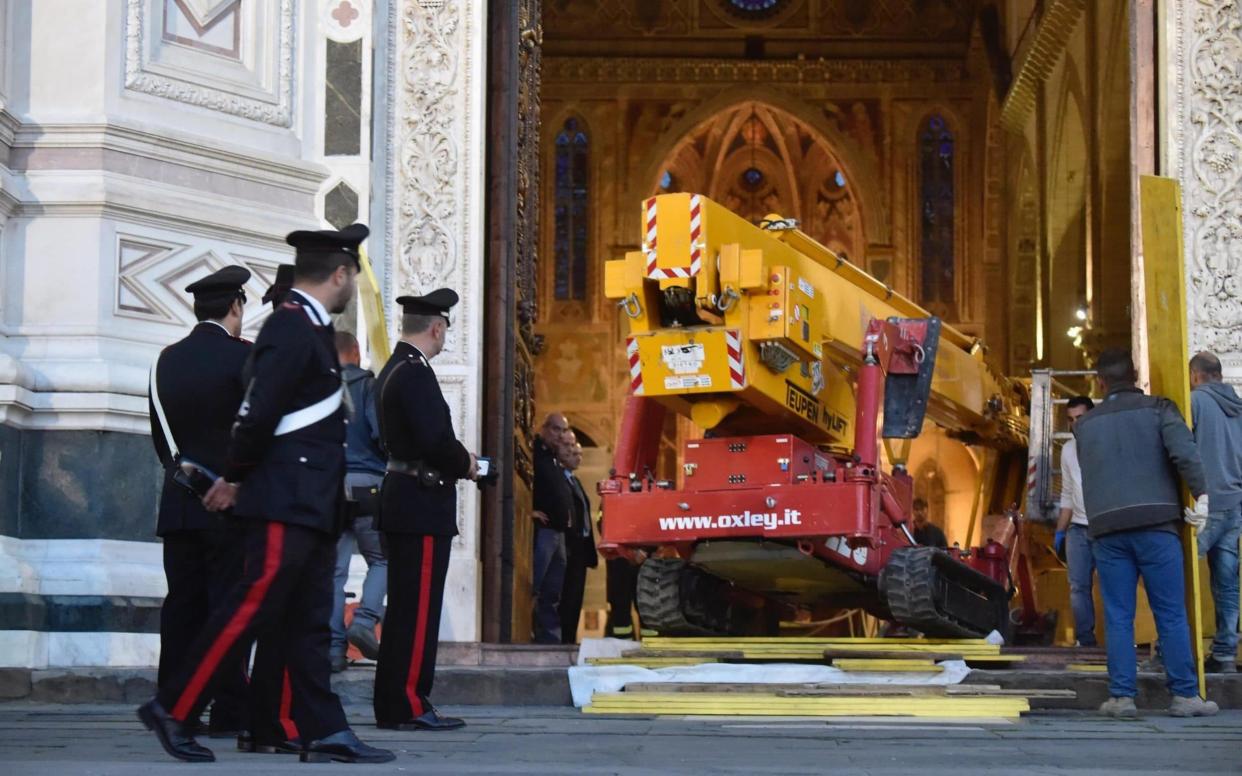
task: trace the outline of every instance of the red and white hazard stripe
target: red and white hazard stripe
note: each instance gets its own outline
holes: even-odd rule
[[[690,232],[691,262],[689,269],[690,275],[697,275],[701,268],[701,263],[703,246],[701,241],[702,229],[702,217],[701,198],[697,194],[690,197]]]
[[[703,246],[701,241],[702,231],[702,214],[701,197],[696,194],[690,196],[690,265],[668,268],[657,267],[656,235],[657,231],[657,201],[655,197],[647,199],[645,206],[646,240],[645,245],[647,278],[657,280],[693,277],[701,271]]]
[[[728,366],[730,377],[730,386],[736,389],[745,387],[745,376],[740,331],[727,329],[725,333]]]
[[[630,372],[631,380],[631,390],[633,395],[643,395],[644,391],[639,354],[638,341],[632,337],[628,337],[626,341],[626,349]]]

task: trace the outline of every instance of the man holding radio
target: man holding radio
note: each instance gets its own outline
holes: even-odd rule
[[[194,298],[194,313],[199,322],[186,337],[163,350],[153,366],[149,400],[152,441],[165,471],[156,534],[163,539],[163,558],[168,591],[161,609],[158,685],[166,686],[210,613],[240,576],[242,557],[232,516],[207,511],[194,487],[210,486],[213,472],[223,471],[229,440],[229,428],[244,394],[243,369],[252,346],[240,338],[246,300],[243,288],[252,273],[235,264],[216,271],[185,287]],[[215,687],[208,731],[214,736],[229,735],[248,728],[246,673],[246,657],[231,662]]]
[[[381,487],[378,525],[386,539],[388,558],[388,597],[375,681],[374,704],[376,723],[381,728],[404,730],[448,730],[463,727],[464,720],[440,716],[429,700],[434,677],[442,603],[452,539],[457,533],[457,480],[494,476],[494,472],[480,472],[480,465],[490,463],[471,454],[456,437],[448,407],[429,361],[443,350],[450,322],[448,312],[459,300],[451,289],[440,289],[420,297],[404,296],[396,300],[403,310],[400,340],[376,381],[375,396],[382,445],[388,455],[387,472]]]

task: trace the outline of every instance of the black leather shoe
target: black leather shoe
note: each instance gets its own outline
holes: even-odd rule
[[[198,743],[181,722],[170,716],[156,700],[152,700],[137,709],[137,715],[146,728],[154,732],[167,753],[175,758],[189,762],[212,762],[216,759],[212,751]]]
[[[379,642],[373,629],[366,627],[360,623],[352,622],[346,633],[347,641],[359,649],[363,656],[371,660],[377,660],[379,655]]]
[[[388,729],[408,731],[413,730],[453,730],[461,728],[466,725],[465,721],[459,718],[441,716],[435,708],[431,707],[428,711],[421,715],[405,722],[393,724],[385,724],[377,723],[377,727]]]
[[[310,763],[334,761],[348,763],[385,763],[396,759],[396,755],[391,751],[370,746],[360,741],[352,730],[347,729],[310,743],[300,756],[300,761]]]

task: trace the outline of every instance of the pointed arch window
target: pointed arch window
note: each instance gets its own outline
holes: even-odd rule
[[[954,135],[943,116],[937,113],[927,117],[920,127],[918,139],[919,158],[920,248],[920,302],[951,309],[955,301],[955,224],[956,218],[955,179],[956,147]]]
[[[553,249],[555,273],[554,296],[557,301],[580,301],[586,298],[587,282],[589,219],[589,193],[588,182],[589,142],[586,130],[579,118],[568,118],[555,139],[554,152],[555,156],[553,201],[554,215]]]

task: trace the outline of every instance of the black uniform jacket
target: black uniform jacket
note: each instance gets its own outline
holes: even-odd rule
[[[375,390],[382,445],[391,459],[409,463],[419,462],[439,473],[439,484],[425,485],[413,476],[391,472],[386,475],[382,488],[379,527],[386,532],[449,536],[456,536],[456,481],[467,476],[471,462],[470,453],[455,436],[449,408],[430,364],[419,349],[400,341],[376,381]]]
[[[597,568],[598,560],[590,511],[591,507],[590,501],[584,487],[578,477],[571,473],[567,480],[571,487],[573,506],[573,519],[568,533],[577,544],[577,549],[585,556],[587,568]]]
[[[218,474],[223,472],[229,441],[229,430],[244,393],[243,368],[251,351],[250,343],[232,336],[220,325],[213,322],[200,322],[185,338],[165,348],[160,354],[155,376],[156,388],[171,431],[182,456]],[[149,400],[152,441],[165,472],[156,533],[161,536],[180,531],[210,530],[224,527],[220,515],[206,511],[198,497],[172,481],[172,454],[151,399]]]
[[[534,444],[534,463],[533,508],[547,516],[550,528],[562,531],[568,530],[573,518],[574,507],[572,487],[565,476],[565,470],[557,460],[554,452],[540,437],[536,437]]]
[[[299,525],[335,534],[341,529],[345,464],[346,407],[343,402],[330,416],[279,437],[274,434],[283,416],[310,406],[343,389],[330,320],[317,321],[318,314],[297,292],[291,292],[285,302],[267,319],[258,336],[245,371],[247,391],[234,423],[225,472],[227,480],[241,483],[234,510],[235,515]]]

